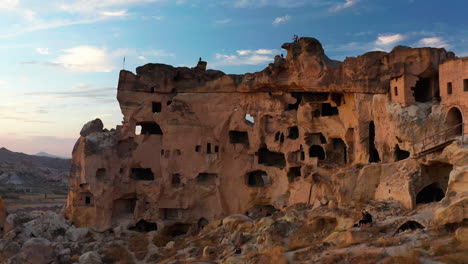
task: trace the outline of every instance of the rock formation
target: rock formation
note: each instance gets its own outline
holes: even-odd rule
[[[328,58],[318,40],[311,38],[301,38],[299,43],[287,43],[282,46],[288,52],[286,58],[277,57],[263,71],[241,75],[230,75],[214,70],[206,70],[206,61],[193,68],[177,67],[161,64],[147,64],[136,69],[136,74],[124,70],[120,72],[117,98],[124,116],[123,124],[108,132],[99,119],[85,125],[73,150],[72,168],[66,215],[76,226],[87,226],[102,231],[117,225],[143,230],[164,230],[169,234],[183,234],[229,215],[241,213],[257,217],[272,215],[276,210],[298,203],[309,204],[314,208],[327,207],[334,208],[365,203],[375,200],[393,200],[410,209],[417,204],[440,200],[448,195],[438,215],[449,222],[466,220],[466,150],[459,145],[463,140],[463,123],[468,113],[468,62],[443,49],[396,47],[390,52],[371,52],[339,62]]]

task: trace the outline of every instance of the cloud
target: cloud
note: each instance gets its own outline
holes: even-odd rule
[[[96,13],[97,10],[101,10],[105,9],[116,8],[133,5],[140,4],[155,2],[161,2],[164,0],[68,0],[59,6],[59,9],[71,13]]]
[[[19,0],[0,0],[0,11],[3,10],[9,10],[13,9],[17,7],[19,3]]]
[[[349,8],[353,6],[360,1],[358,0],[345,0],[345,2],[337,5],[331,8],[330,7],[330,11],[334,12],[338,12],[344,9]]]
[[[100,13],[104,16],[111,17],[126,17],[128,15],[127,10],[122,10],[113,12],[107,11],[102,12]]]
[[[72,72],[110,72],[115,68],[112,64],[110,60],[110,56],[105,49],[101,49],[93,46],[79,46],[64,50],[66,54],[60,56],[53,62]]]
[[[236,53],[240,56],[245,56],[251,54],[267,55],[276,53],[279,51],[275,49],[259,49],[257,50],[237,50]]]
[[[138,56],[138,60],[139,59],[143,61],[146,61],[148,59],[146,57],[142,56]]]
[[[228,18],[220,20],[217,20],[213,21],[217,24],[226,24],[231,22],[232,20]]]
[[[237,55],[226,54],[216,53],[215,56],[215,61],[212,66],[229,66],[252,65],[259,65],[268,63],[273,60],[272,55],[278,51],[274,49],[259,49],[255,50],[236,50]]]
[[[257,8],[261,7],[272,6],[286,8],[293,8],[308,5],[312,5],[316,6],[323,5],[323,1],[313,0],[236,0],[233,5],[234,7],[239,8]],[[329,1],[324,1],[327,2]]]
[[[47,48],[36,48],[35,51],[40,54],[42,55],[46,55],[50,54],[49,51],[49,49]]]
[[[291,18],[289,15],[286,15],[282,17],[276,17],[272,23],[273,25],[277,25],[288,22]]]
[[[405,39],[405,36],[401,34],[380,34],[375,42],[375,44],[383,46],[392,45],[396,43],[400,42]]]
[[[109,17],[102,16],[100,17],[88,18],[82,19],[68,20],[58,19],[60,20],[43,21],[39,21],[28,25],[22,26],[8,33],[0,33],[0,38],[8,38],[36,31],[51,29],[69,26],[75,25],[86,24],[90,24],[105,20]]]
[[[450,45],[443,39],[439,37],[430,37],[426,38],[423,38],[419,40],[418,45],[426,47],[446,48],[450,48]]]

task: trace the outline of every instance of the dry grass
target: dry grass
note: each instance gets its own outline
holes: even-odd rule
[[[468,263],[468,252],[457,252],[459,253],[454,253],[448,254],[444,256],[437,258],[437,260],[445,263],[454,264],[464,264]]]
[[[402,243],[406,240],[401,237],[397,237],[392,236],[388,237],[381,237],[368,243],[369,246],[380,247],[387,247],[394,246],[402,244]]]

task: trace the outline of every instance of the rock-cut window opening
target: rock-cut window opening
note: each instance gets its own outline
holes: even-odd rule
[[[284,168],[286,166],[286,162],[284,154],[280,152],[274,152],[270,151],[265,147],[259,149],[258,154],[258,163],[267,166],[271,166],[280,168]]]
[[[254,117],[252,115],[248,114],[246,114],[244,118],[245,118],[245,120],[248,124],[253,125],[255,122]]]
[[[331,104],[327,103],[323,103],[322,106],[321,112],[321,116],[334,116],[339,114],[338,108],[336,107],[331,106]]]
[[[162,104],[159,102],[152,102],[152,112],[154,113],[158,113],[162,111]]]
[[[320,146],[316,145],[314,145],[309,148],[309,157],[316,157],[320,160],[324,160],[325,158],[325,153],[324,149]]]
[[[299,166],[297,167],[291,167],[288,172],[288,175],[287,173],[289,183],[293,183],[296,179],[301,177],[301,167]]]
[[[132,168],[130,178],[137,180],[148,181],[154,180],[154,175],[151,169],[152,168]]]
[[[196,179],[196,181],[198,184],[207,185],[212,185],[216,183],[216,178],[219,176],[215,173],[199,173]]]
[[[297,139],[299,136],[299,130],[297,126],[292,126],[294,127],[289,127],[288,130],[288,134],[287,138],[292,139]]]
[[[264,187],[270,183],[268,176],[266,172],[261,170],[254,170],[256,171],[252,171],[246,174],[246,182],[249,187]]]
[[[242,131],[237,131],[231,130],[233,131],[229,131],[229,139],[231,144],[240,144],[249,145],[249,141],[248,132]]]
[[[163,133],[159,125],[155,122],[140,122],[138,123],[135,131],[137,135],[163,135]]]

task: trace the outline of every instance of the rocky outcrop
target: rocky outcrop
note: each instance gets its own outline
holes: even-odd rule
[[[102,231],[119,225],[135,229],[173,233],[189,233],[209,223],[229,215],[242,213],[254,218],[274,215],[277,210],[298,203],[308,204],[315,209],[323,207],[338,208],[380,200],[394,199],[407,209],[419,204],[442,200],[454,171],[465,171],[453,157],[442,158],[441,149],[429,149],[441,143],[448,145],[451,141],[435,142],[431,145],[419,142],[425,137],[436,134],[451,126],[446,121],[451,105],[438,104],[437,83],[439,65],[455,58],[453,54],[442,49],[397,47],[390,52],[372,52],[340,62],[328,59],[318,39],[301,38],[299,43],[287,43],[282,46],[288,52],[285,58],[279,56],[262,71],[243,75],[229,75],[213,70],[207,70],[204,61],[194,68],[176,67],[160,64],[148,64],[137,68],[136,74],[121,70],[117,96],[124,118],[122,125],[113,130],[103,130],[99,119],[86,124],[81,135],[73,151],[73,162],[66,214],[77,226],[88,226]],[[406,97],[395,99],[392,84],[401,85]],[[450,134],[445,140],[459,140],[459,134]]]

